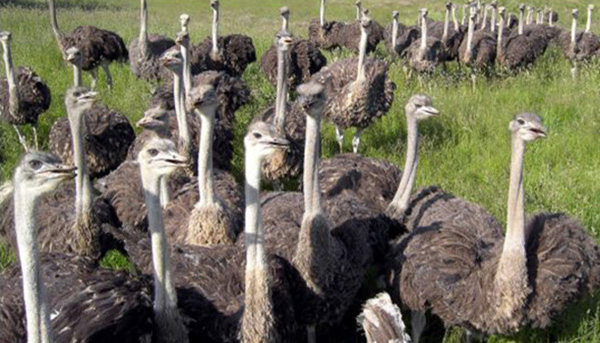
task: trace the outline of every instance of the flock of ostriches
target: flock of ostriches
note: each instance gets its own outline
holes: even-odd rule
[[[578,65],[599,53],[600,39],[590,31],[593,6],[589,6],[587,31],[577,32],[578,10],[572,10],[572,28],[566,31],[554,25],[559,16],[551,10],[537,10],[520,5],[516,17],[494,3],[464,5],[461,23],[456,19],[456,6],[447,2],[445,22],[430,21],[424,8],[415,27],[399,24],[397,11],[386,29],[372,20],[357,1],[357,21],[346,23],[324,20],[325,0],[321,0],[319,18],[311,21],[308,40],[289,34],[289,8],[281,8],[283,23],[273,45],[261,59],[261,69],[277,87],[276,102],[253,119],[244,138],[245,188],[230,175],[235,112],[250,100],[250,90],[239,77],[257,57],[250,37],[238,34],[219,36],[219,1],[212,0],[213,20],[212,35],[196,45],[191,44],[187,15],[181,15],[181,30],[174,39],[147,33],[147,3],[141,0],[141,30],[128,48],[117,34],[91,26],[79,26],[70,34],[59,30],[54,1],[49,0],[51,27],[62,55],[73,67],[74,84],[65,95],[66,116],[53,124],[48,141],[52,154],[37,151],[37,135],[30,140],[19,132],[19,125],[32,124],[50,106],[50,90],[29,67],[13,68],[10,32],[0,33],[7,76],[1,82],[0,118],[14,127],[26,152],[14,172],[13,182],[1,188],[0,237],[17,251],[18,262],[0,273],[0,342],[343,342],[361,339],[354,326],[362,303],[381,289],[389,291],[369,300],[358,319],[369,342],[418,342],[426,328],[426,318],[436,317],[447,327],[458,326],[477,336],[491,334],[511,335],[525,327],[546,328],[570,304],[600,286],[600,249],[588,232],[567,215],[542,213],[528,218],[524,209],[523,162],[527,143],[547,135],[540,118],[532,113],[517,114],[509,125],[512,141],[506,230],[481,207],[431,186],[412,192],[416,179],[419,123],[439,114],[428,95],[413,95],[405,105],[408,138],[404,171],[389,162],[357,155],[361,132],[390,109],[396,85],[387,77],[387,62],[367,55],[383,40],[393,58],[403,58],[409,71],[422,75],[451,60],[471,68],[474,76],[494,67],[520,71],[535,62],[551,44],[558,44],[572,63],[574,77]],[[128,60],[134,75],[157,85],[146,113],[137,124],[145,130],[136,137],[127,117],[101,104],[95,92],[81,85],[81,70],[91,73],[95,87],[98,67],[102,67],[111,86],[109,63]],[[354,127],[358,130],[352,141],[354,152],[320,160],[321,120],[334,123],[341,150],[345,128]],[[99,267],[99,260],[109,249],[119,249],[134,263],[134,274]],[[358,54],[358,58],[340,59],[327,65],[321,50],[344,47]],[[301,177],[302,192],[280,192],[282,182]],[[405,333],[399,307],[410,311],[411,338]],[[261,181],[271,183],[278,191],[261,193]]]

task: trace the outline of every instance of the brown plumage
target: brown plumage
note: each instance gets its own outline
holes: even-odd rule
[[[358,55],[360,49],[361,21],[358,20],[344,26],[340,36],[343,38],[342,45],[349,50]],[[372,21],[365,52],[370,53],[374,51],[379,43],[384,39],[384,28],[380,24],[375,21]]]
[[[321,49],[330,50],[341,47],[343,44],[343,35],[345,24],[341,22],[333,21],[324,22],[322,26],[318,19],[311,19],[308,30],[308,38]]]
[[[529,35],[525,34],[505,35],[504,21],[505,11],[505,7],[500,7],[500,27],[498,33],[498,38],[500,41],[497,48],[497,63],[501,66],[511,70],[527,67],[536,61],[539,57],[543,55],[548,45],[548,41],[545,36],[545,30],[542,24],[537,30],[530,30]]]
[[[407,51],[407,57],[409,66],[414,70],[420,73],[432,73],[440,62],[445,60],[444,51],[444,47],[440,40],[427,34],[428,27],[427,26],[427,9],[421,9],[422,22],[421,37],[419,40],[414,41]]]
[[[407,26],[401,23],[397,23],[398,27],[395,46],[392,46],[392,38],[393,28],[394,22],[387,25],[384,30],[384,42],[389,53],[395,56],[401,57],[405,57],[408,47],[415,41],[420,37],[420,31],[417,27],[413,26]],[[397,22],[399,14],[396,10],[393,13],[393,20]]]

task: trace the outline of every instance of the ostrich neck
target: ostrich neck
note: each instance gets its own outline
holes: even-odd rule
[[[392,27],[392,47],[394,50],[397,44],[397,38],[399,26],[398,20],[397,18],[393,18]]]
[[[468,7],[464,6],[463,5],[462,12],[461,24],[464,25],[466,24],[466,17],[467,19],[466,12],[466,8]]]
[[[324,14],[325,10],[325,0],[321,0],[320,5],[320,10],[319,14],[320,24],[321,27],[324,27],[325,23],[325,18]]]
[[[215,57],[217,55],[219,51],[218,42],[218,28],[219,14],[218,9],[214,9],[213,12],[212,34],[212,53]]]
[[[407,152],[404,170],[401,180],[396,193],[392,201],[396,208],[400,209],[402,212],[407,209],[412,188],[414,184],[418,160],[418,123],[416,119],[411,116],[407,117]]]
[[[459,30],[460,29],[458,20],[456,16],[456,9],[453,5],[451,12],[454,28],[454,29],[457,33]]]
[[[7,81],[8,85],[9,101],[9,111],[11,116],[16,116],[19,110],[19,94],[16,80],[16,76],[12,59],[11,47],[9,42],[2,41],[3,49],[4,51],[3,56],[5,65]]]
[[[519,15],[518,33],[520,35],[524,34],[523,33],[523,28],[524,24],[523,22],[524,18],[524,14],[523,10],[520,10]]]
[[[215,116],[216,106],[208,108],[204,108],[196,111],[201,121],[201,131],[198,160],[198,179],[200,198],[199,202],[203,205],[216,204],[216,195],[214,187],[213,154],[213,138],[215,122]]]
[[[37,207],[37,202],[36,195],[31,193],[27,190],[16,186],[14,194],[15,209],[14,216],[16,231],[19,259],[21,266],[27,329],[27,342],[34,343],[40,343],[53,342],[49,328],[50,322],[48,307],[45,297],[45,292],[40,270],[38,246],[36,236],[35,212]]]
[[[571,32],[571,43],[574,44],[576,43],[576,39],[577,23],[577,18],[575,17],[573,17]]]
[[[423,51],[426,49],[427,43],[427,34],[428,36],[427,27],[427,22],[426,17],[424,14],[421,19],[421,31],[422,29],[421,41],[420,50]]]
[[[178,69],[174,74],[174,98],[177,121],[178,121],[179,140],[178,140],[180,152],[187,158],[191,157],[191,142],[190,133],[188,125],[184,102],[185,98],[183,93],[184,89],[183,81],[181,75],[181,69]]]
[[[55,0],[49,0],[49,6],[51,23],[53,34],[59,45],[59,46],[63,47],[61,41],[64,35],[60,30],[58,24],[56,16]]]
[[[180,45],[180,51],[182,55],[183,64],[182,67],[182,73],[184,90],[184,94],[183,99],[187,99],[186,95],[191,91],[192,85],[192,77],[191,70],[190,53],[188,43],[189,42],[185,41]]]
[[[498,32],[497,45],[497,56],[499,56],[503,55],[504,51],[503,41],[504,25],[504,18],[502,15],[500,18],[500,23]]]
[[[250,151],[246,151],[245,166],[245,175],[246,179],[245,190],[245,199],[246,203],[245,216],[245,232],[247,260],[246,265],[246,274],[250,273],[254,270],[260,268],[267,268],[265,251],[264,250],[264,234],[262,229],[260,203],[259,199],[260,185],[260,177],[261,159],[252,155]]]
[[[592,10],[588,8],[588,13],[587,19],[586,28],[585,32],[590,32],[592,23]]]
[[[466,51],[466,55],[468,59],[471,59],[472,55],[472,44],[473,40],[474,28],[475,23],[473,18],[470,18],[469,22],[468,31],[467,42]]]
[[[361,20],[361,13],[362,9],[361,8],[361,4],[357,4],[356,7],[356,20],[359,21]]]
[[[320,190],[318,178],[318,170],[319,158],[318,153],[320,141],[320,116],[306,115],[306,131],[305,135],[306,139],[304,157],[303,175],[304,191],[304,197],[305,213],[315,214],[318,213],[323,213],[321,206]]]
[[[484,12],[483,18],[481,24],[481,28],[482,30],[486,28],[487,24],[487,22],[488,8],[486,7],[483,12]]]
[[[525,222],[524,197],[523,186],[523,159],[525,151],[525,145],[524,141],[515,135],[512,140],[511,167],[508,201],[507,222],[507,229],[503,252],[518,250],[524,252],[525,244],[524,226]]]
[[[140,33],[139,38],[140,50],[145,57],[148,52],[148,46],[147,23],[147,0],[141,0],[141,10]]]
[[[549,11],[548,14],[548,18],[549,26],[552,27],[554,26],[553,20],[553,16],[552,11]]]
[[[81,57],[78,57],[76,61],[72,64],[73,70],[73,78],[74,86],[76,87],[80,87],[82,86],[81,67]]]
[[[447,7],[445,15],[443,31],[442,40],[443,41],[445,42],[447,40],[449,31],[449,23],[450,11]]]
[[[277,52],[278,61],[277,66],[277,90],[275,106],[274,125],[283,132],[285,128],[285,116],[287,97],[288,92],[287,75],[288,68],[287,65],[288,56],[289,52],[285,51],[278,47]]]
[[[288,17],[284,15],[283,17],[282,15],[282,31],[286,31],[287,33],[289,26],[289,21]]]
[[[85,119],[85,112],[73,109],[69,110],[69,120],[71,129],[74,160],[77,167],[76,186],[76,211],[77,223],[86,223],[88,217],[91,211],[92,195],[91,183],[88,172],[85,149],[84,140],[86,134]]]
[[[361,27],[361,33],[359,49],[359,54],[357,76],[357,81],[364,81],[366,78],[365,68],[366,52],[368,36],[366,29]]]
[[[494,7],[492,7],[491,20],[491,26],[490,28],[491,32],[495,32],[496,26],[496,17],[497,13],[496,12],[496,8]]]

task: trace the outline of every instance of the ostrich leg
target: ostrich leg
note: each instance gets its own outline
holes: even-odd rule
[[[28,146],[25,138],[22,134],[19,129],[16,125],[13,125],[14,130],[15,130],[18,137],[20,143],[23,147],[25,151],[25,152],[29,152],[30,150]]]
[[[109,68],[109,62],[106,62],[106,61],[102,63],[102,66],[106,75],[106,79],[107,87],[110,89],[112,89],[113,80]]]
[[[339,128],[340,127],[336,125],[336,139],[338,143],[340,149],[340,153],[343,153],[344,132],[344,131]]]

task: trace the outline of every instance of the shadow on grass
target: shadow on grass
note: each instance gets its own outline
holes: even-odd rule
[[[55,5],[57,9],[75,9],[84,11],[107,10],[117,10],[121,8],[120,6],[112,5],[101,1],[91,0],[63,0],[61,1],[57,1]],[[48,2],[41,0],[0,0],[0,7],[7,7],[11,6],[15,7],[31,9],[48,9]]]

